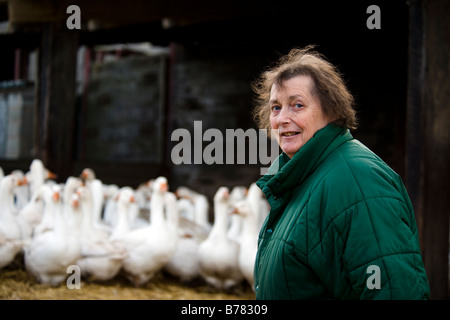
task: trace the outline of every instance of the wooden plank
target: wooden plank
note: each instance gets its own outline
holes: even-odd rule
[[[45,22],[61,22],[66,20],[70,16],[65,12],[68,6],[74,4],[79,6],[81,13],[81,19],[85,22],[91,20],[100,23],[102,28],[107,28],[119,26],[159,21],[165,18],[169,18],[181,25],[231,17],[235,17],[243,12],[247,12],[254,9],[247,4],[234,0],[224,0],[216,1],[198,0],[194,1],[176,0],[169,1],[165,0],[134,0],[130,1],[108,0],[98,0],[94,1],[88,0],[69,1],[69,0],[12,0],[8,1],[9,21],[14,24],[34,23]]]
[[[11,23],[24,23],[43,22],[56,21],[64,19],[66,8],[67,8],[66,1],[62,1],[44,0],[39,1],[19,0],[9,0],[8,3],[8,18]]]
[[[415,209],[424,263],[430,284],[431,294],[432,299],[449,299],[448,282],[449,225],[450,190],[450,150],[449,146],[450,136],[449,126],[450,120],[450,48],[447,40],[450,36],[450,29],[444,18],[450,14],[450,4],[446,2],[421,0],[411,1],[410,8],[409,85],[408,92],[406,178],[406,185]]]
[[[449,195],[450,189],[450,71],[450,25],[445,22],[450,14],[450,3],[446,1],[427,1],[425,4],[426,21],[425,28],[427,32],[425,36],[426,71],[424,81],[424,106],[426,138],[425,144],[426,148],[425,155],[425,205],[424,238],[428,246],[424,253],[425,263],[430,266],[429,271],[430,285],[435,299],[449,299],[448,290],[449,219],[450,199]]]
[[[73,161],[74,129],[76,89],[76,61],[78,45],[78,33],[70,31],[60,25],[48,23],[44,29],[43,34],[43,39],[40,52],[40,58],[37,105],[36,112],[36,140],[35,144],[37,152],[36,157],[40,158],[49,169],[57,174],[61,179],[65,179],[72,171]]]
[[[125,5],[123,1],[118,1],[114,0],[110,1],[101,0],[97,1],[91,1],[81,0],[75,2],[66,0],[42,0],[38,1],[28,0],[12,0],[8,2],[9,20],[12,23],[62,22],[66,20],[69,16],[66,12],[68,5],[77,4],[80,8],[82,20],[86,21],[90,19],[98,20],[121,21],[125,20],[129,22],[133,21],[137,22],[148,21],[161,18],[164,6],[164,1],[154,1],[136,0],[128,2]]]

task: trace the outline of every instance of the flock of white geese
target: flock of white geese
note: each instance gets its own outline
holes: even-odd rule
[[[170,192],[167,177],[161,176],[145,181],[135,188],[106,184],[96,177],[95,172],[86,167],[79,176],[70,176],[65,183],[57,183],[55,178],[39,159],[33,159],[27,172],[15,170],[6,175],[0,167],[0,270],[12,263],[21,252],[25,269],[39,283],[57,286],[67,280],[69,266],[78,266],[82,277],[87,281],[107,281],[122,273],[136,288],[150,281],[160,271],[166,272],[177,278],[183,283],[199,279],[220,290],[228,290],[246,281],[253,290],[253,271],[259,229],[269,210],[268,204],[259,188],[253,182],[250,186],[218,187],[212,203],[213,221],[209,221],[210,202],[206,196],[184,185]]]

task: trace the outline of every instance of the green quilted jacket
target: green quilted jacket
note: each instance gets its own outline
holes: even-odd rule
[[[429,299],[429,286],[421,255],[416,224],[413,209],[402,180],[387,164],[351,135],[349,130],[330,124],[319,131],[290,160],[283,152],[274,162],[265,176],[258,180],[257,184],[263,191],[272,208],[260,232],[254,274],[256,299]]]

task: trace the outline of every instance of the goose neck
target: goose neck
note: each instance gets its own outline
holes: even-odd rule
[[[159,226],[164,224],[165,223],[164,212],[164,198],[162,193],[156,192],[152,197],[150,204],[150,211],[151,217],[150,222],[152,225],[156,225]]]
[[[228,204],[220,202],[221,203],[216,203],[214,207],[214,222],[211,231],[212,234],[217,234],[226,235],[227,233],[227,225],[228,211],[227,213],[228,208]]]

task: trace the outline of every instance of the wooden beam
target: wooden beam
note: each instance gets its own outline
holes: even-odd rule
[[[449,299],[448,280],[449,231],[450,183],[450,149],[449,145],[450,137],[450,49],[448,40],[450,36],[450,26],[444,23],[445,19],[450,13],[450,3],[441,1],[416,0],[410,2],[409,72],[407,120],[406,185],[415,209],[424,263],[430,284],[431,294],[432,299]]]
[[[158,21],[168,18],[179,26],[195,23],[239,16],[244,12],[252,12],[258,9],[261,5],[256,8],[239,0],[220,0],[216,1],[202,0],[187,1],[183,0],[151,0],[134,0],[130,1],[114,0],[79,0],[75,1],[67,0],[8,0],[9,20],[13,25],[48,22],[63,22],[70,16],[65,11],[70,4],[79,6],[81,13],[81,19],[84,23],[91,21],[98,23],[101,28],[107,28]]]
[[[52,171],[58,174],[62,182],[72,173],[73,166],[74,127],[76,95],[76,61],[78,45],[78,33],[69,30],[60,24],[48,23],[43,30],[42,44],[40,50],[40,61],[35,126],[37,131],[35,144],[37,152],[36,156],[43,160],[44,164]]]
[[[65,13],[69,5],[79,5],[82,19],[86,21],[90,19],[108,21],[114,22],[123,20],[140,22],[160,19],[165,7],[163,0],[155,1],[135,0],[127,2],[113,0],[109,1],[103,0],[94,1],[84,0],[73,1],[65,0],[42,0],[38,1],[28,0],[10,0],[8,3],[9,21],[12,23],[29,23],[52,22],[61,22],[66,21],[70,14]]]

